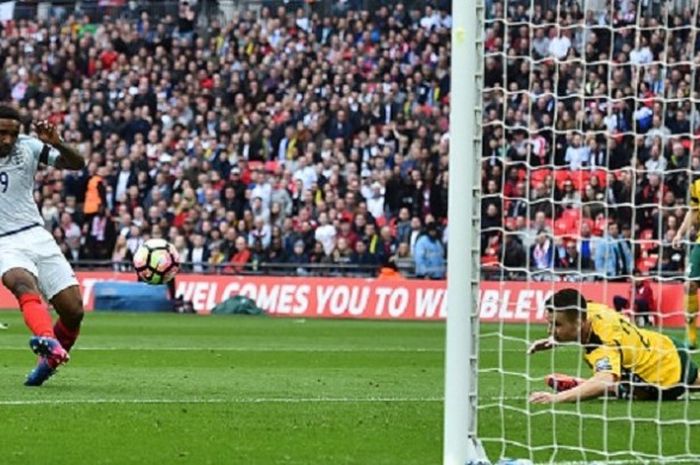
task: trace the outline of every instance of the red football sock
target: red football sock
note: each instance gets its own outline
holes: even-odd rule
[[[52,327],[51,316],[46,305],[38,294],[32,294],[28,293],[20,296],[18,300],[22,311],[25,323],[32,333],[36,336],[40,336],[55,337]]]
[[[73,329],[68,329],[60,318],[56,322],[54,326],[54,332],[57,339],[61,344],[66,351],[70,351],[76,340],[78,336],[80,331],[80,327]]]

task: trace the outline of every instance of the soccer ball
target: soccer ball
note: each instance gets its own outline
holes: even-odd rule
[[[180,264],[180,257],[175,247],[167,241],[162,239],[149,239],[142,244],[137,250],[133,258],[133,265],[139,280],[153,285],[164,284],[172,280],[179,270]]]

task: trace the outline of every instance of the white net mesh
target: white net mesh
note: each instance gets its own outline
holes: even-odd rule
[[[543,378],[554,371],[587,378],[593,375],[578,345],[527,356],[525,352],[530,343],[546,336],[544,301],[556,290],[576,288],[589,300],[606,304],[640,325],[684,341],[686,308],[683,288],[697,229],[691,225],[680,249],[671,245],[691,202],[690,188],[695,174],[700,174],[700,155],[697,64],[700,59],[698,1],[616,0],[487,0],[484,43],[481,270],[482,283],[481,306],[479,436],[492,460],[506,457],[523,458],[539,463],[700,463],[700,410],[689,393],[674,401],[628,401],[611,397],[543,406],[529,404],[528,397],[533,391],[548,391]]]

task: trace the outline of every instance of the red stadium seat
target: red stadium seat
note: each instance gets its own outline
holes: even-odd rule
[[[607,184],[607,170],[600,169],[596,169],[598,170],[593,171],[591,177],[594,177],[599,178],[598,179],[600,186],[606,186]]]
[[[563,211],[562,218],[565,219],[571,223],[575,223],[579,221],[581,214],[581,213],[579,209],[572,208],[568,208]]]
[[[568,219],[564,218],[560,218],[554,221],[554,236],[562,236],[569,233],[572,223]]]
[[[554,171],[554,177],[556,184],[559,189],[563,188],[563,184],[568,180],[571,179],[571,174],[570,170],[562,169]]]
[[[530,179],[533,186],[538,182],[543,183],[548,176],[551,175],[552,170],[548,168],[536,168],[531,170]]]

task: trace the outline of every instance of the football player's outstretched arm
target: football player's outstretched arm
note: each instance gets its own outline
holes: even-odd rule
[[[56,160],[54,164],[55,168],[64,169],[79,170],[85,168],[85,160],[75,148],[70,145],[65,143],[60,136],[55,126],[46,121],[38,121],[35,125],[38,138],[43,142],[52,146],[61,154]]]
[[[616,381],[616,377],[613,373],[607,372],[600,372],[574,388],[557,393],[543,392],[536,392],[532,393],[529,399],[531,403],[539,404],[552,403],[575,402],[581,400],[593,399],[603,396],[610,388],[615,386]]]

